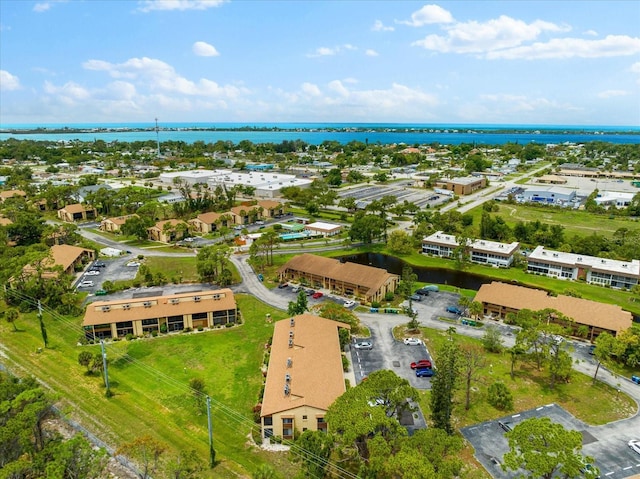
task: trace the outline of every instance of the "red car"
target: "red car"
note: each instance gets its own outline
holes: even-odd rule
[[[424,359],[416,362],[412,362],[410,366],[412,370],[413,369],[432,368],[432,364],[430,360]]]
[[[319,292],[315,292],[312,296],[312,298],[317,299],[322,297],[323,295],[323,293],[318,291]]]

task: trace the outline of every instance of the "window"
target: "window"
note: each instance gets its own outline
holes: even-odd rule
[[[263,417],[263,425],[266,426],[272,426],[273,424],[273,420],[272,416],[267,416]]]
[[[302,418],[303,420],[307,420],[307,415],[303,415]]]

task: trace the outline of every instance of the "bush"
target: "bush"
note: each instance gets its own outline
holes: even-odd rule
[[[167,332],[167,326],[166,324],[162,324],[160,327],[160,332],[164,334],[168,333]]]
[[[342,363],[343,371],[348,371],[350,364],[349,359],[345,356],[347,355],[342,355]]]
[[[233,327],[234,325],[234,323],[226,323],[225,326],[227,328]]]
[[[190,327],[187,327],[182,330],[183,333],[188,333],[193,331],[194,330]]]
[[[509,410],[513,408],[513,397],[511,393],[505,384],[501,382],[497,382],[488,387],[488,394],[487,399],[489,403],[496,408],[500,410]]]
[[[394,297],[394,293],[390,291],[388,291],[385,295],[385,301],[389,301],[387,302],[393,301]]]
[[[129,341],[133,340],[135,337],[133,334],[129,333],[125,336],[125,338],[128,342]]]
[[[157,337],[158,335],[158,331],[156,330],[152,330],[151,335],[153,337]]]
[[[198,326],[197,330],[200,332],[202,332],[204,329],[204,327],[202,326]]]
[[[371,307],[374,308],[380,308],[380,303],[378,301],[374,301],[371,303]]]

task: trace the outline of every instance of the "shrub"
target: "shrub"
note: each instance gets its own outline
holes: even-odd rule
[[[133,334],[129,333],[125,336],[125,338],[128,342],[129,341],[133,340],[135,337]]]
[[[227,328],[233,327],[234,325],[234,323],[226,323],[225,326]]]
[[[342,355],[342,363],[343,371],[348,371],[350,364],[349,359],[345,356],[347,355]]]
[[[187,328],[184,328],[182,332],[184,333],[188,333],[194,330],[190,327],[185,327]]]
[[[168,333],[167,332],[167,326],[166,324],[162,324],[160,327],[160,332],[164,334]]]
[[[388,291],[385,295],[385,301],[393,301],[394,297],[394,293],[390,291]]]
[[[513,408],[513,397],[511,393],[505,384],[501,382],[497,382],[488,387],[488,394],[487,399],[489,403],[496,408],[500,410],[509,410]]]
[[[152,330],[151,335],[153,337],[157,337],[158,335],[158,331],[156,330]]]
[[[374,308],[380,308],[380,303],[378,301],[374,301],[371,303],[371,307]]]
[[[202,332],[204,329],[204,327],[202,326],[198,326],[197,330],[200,332]]]

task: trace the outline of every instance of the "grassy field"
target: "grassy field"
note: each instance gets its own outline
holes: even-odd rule
[[[33,375],[43,380],[59,397],[62,410],[114,447],[147,433],[168,445],[170,452],[195,448],[203,459],[208,459],[206,412],[197,409],[188,385],[191,378],[202,378],[212,399],[214,445],[219,463],[208,477],[234,478],[251,472],[264,462],[278,462],[277,468],[286,472],[289,463],[276,456],[251,447],[248,437],[253,426],[252,407],[258,402],[262,383],[261,367],[266,343],[272,333],[273,325],[265,322],[265,313],[270,313],[275,321],[285,316],[249,296],[237,296],[245,321],[241,326],[199,333],[178,334],[152,339],[114,342],[108,346],[109,375],[113,397],[106,398],[102,377],[88,376],[77,362],[78,353],[84,350],[99,352],[100,346],[76,346],[81,333],[81,318],[53,318],[46,314],[44,318],[49,338],[49,347],[39,351],[43,344],[35,314],[23,315],[16,322],[18,333],[6,322],[0,323],[0,333],[3,339],[0,351],[7,359],[3,361],[17,373]]]
[[[152,273],[161,272],[168,278],[181,278],[182,282],[195,282],[199,280],[196,268],[196,258],[194,257],[149,256],[145,258],[144,263],[148,266]],[[236,275],[238,275],[237,270],[233,268]]]
[[[557,224],[565,227],[565,239],[567,240],[574,235],[586,236],[595,233],[611,238],[613,234],[618,228],[627,228],[631,230],[640,230],[640,222],[626,217],[611,217],[607,215],[598,215],[581,210],[548,207],[544,208],[520,204],[512,204],[498,203],[499,211],[492,214],[502,216],[506,223],[512,227],[519,221],[527,222],[538,220],[549,225]],[[476,207],[468,213],[474,216],[473,225],[478,229],[483,211],[481,207]]]
[[[464,410],[465,392],[461,387],[457,390],[454,402],[454,426],[458,428],[493,419],[517,412],[531,409],[550,403],[557,403],[576,417],[591,425],[599,425],[629,417],[636,413],[637,407],[634,401],[626,395],[617,393],[616,389],[600,382],[593,384],[591,377],[574,371],[569,383],[558,384],[553,390],[548,387],[549,372],[545,370],[538,371],[533,364],[520,361],[516,363],[514,379],[510,377],[510,356],[507,352],[499,354],[486,353],[486,365],[479,373],[477,379],[473,384],[470,410]],[[487,388],[497,380],[505,383],[513,395],[514,407],[512,411],[500,411],[487,403]],[[447,332],[424,328],[422,332],[426,345],[437,361],[437,353],[447,339]],[[424,392],[421,396],[421,406],[426,416],[430,415],[429,392]],[[456,334],[455,339],[461,344],[473,344],[481,346],[481,341]]]

